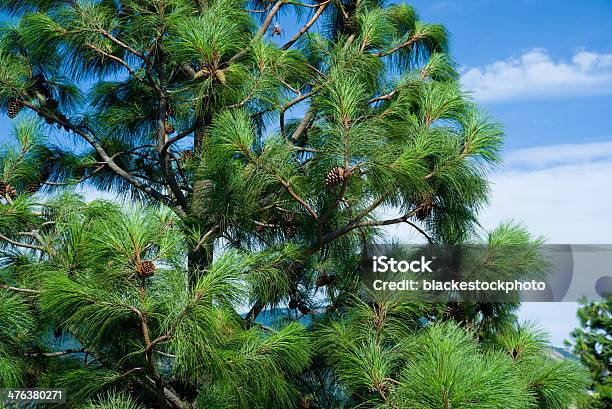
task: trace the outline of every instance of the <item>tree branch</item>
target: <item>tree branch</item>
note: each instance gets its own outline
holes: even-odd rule
[[[51,114],[42,110],[28,101],[20,101],[26,106],[45,118],[50,120],[55,123],[60,125],[78,135],[94,148],[97,153],[113,172],[133,186],[138,189],[149,195],[160,202],[172,208],[181,216],[185,216],[184,211],[167,196],[158,191],[152,187],[140,181],[136,177],[119,166],[94,137],[84,130],[72,123],[67,119],[59,118],[57,115]]]
[[[286,50],[292,46],[299,38],[305,34],[318,19],[322,14],[325,9],[331,0],[328,0],[319,4],[318,8],[312,17],[290,40],[281,47],[282,50]]]
[[[274,17],[278,12],[286,0],[278,0],[274,5],[266,17],[262,25],[256,33],[251,43],[258,41],[264,35],[268,28]],[[224,63],[219,68],[225,67],[243,56],[247,53],[251,46],[250,44],[241,50]]]
[[[387,94],[379,96],[380,97],[373,98],[368,101],[370,104],[373,103],[381,101],[387,101],[393,98],[398,91],[396,90],[393,91]]]
[[[47,251],[44,247],[31,244],[23,243],[13,240],[1,234],[0,235],[0,240],[4,240],[10,244],[15,246],[29,249],[36,250],[43,252],[47,252]]]
[[[414,223],[408,220],[405,220],[404,222],[409,225],[413,227],[416,230],[428,240],[429,244],[433,244],[433,240],[424,230]]]
[[[272,8],[266,18],[262,24],[262,25],[255,35],[255,39],[257,40],[263,36],[267,30],[274,17],[278,12],[286,0],[278,0]]]
[[[54,182],[42,181],[41,183],[45,185],[54,186],[73,186],[81,183],[91,178],[96,174],[102,170],[107,165],[101,165],[96,168],[90,175],[80,178],[72,182]]]
[[[418,206],[410,212],[402,216],[396,218],[378,221],[370,221],[358,223],[359,218],[354,219],[341,228],[327,234],[321,239],[322,243],[327,243],[333,240],[346,234],[355,229],[363,227],[373,227],[389,225],[402,223],[403,222],[407,222],[409,218],[413,216],[422,206]]]
[[[297,143],[302,135],[308,128],[314,116],[314,111],[311,109],[306,112],[306,113],[302,119],[293,133],[290,139],[293,143]]]
[[[192,134],[195,129],[195,126],[190,126],[190,127],[179,133],[179,134],[172,138],[168,139],[164,144],[165,145],[161,147],[160,152],[166,152],[170,147],[173,144],[187,137]]]
[[[86,350],[83,348],[79,349],[68,349],[63,351],[51,352],[47,352],[31,353],[27,354],[27,356],[32,357],[57,357],[67,355],[69,354],[86,353]]]
[[[29,289],[25,288],[21,288],[0,284],[0,288],[15,292],[30,294],[40,294],[40,291],[38,290]]]
[[[164,148],[168,143],[168,139],[166,131],[167,117],[167,110],[168,102],[166,94],[166,85],[164,76],[160,76],[160,94],[161,96],[158,108],[158,126],[157,133],[158,141],[159,163],[168,186],[179,206],[185,211],[187,207],[187,200],[177,181],[176,177],[166,150]],[[160,65],[159,71],[163,73],[165,66],[164,59],[160,55],[158,64]]]
[[[160,88],[153,78],[152,73],[152,64],[151,60],[147,56],[113,36],[113,35],[104,29],[99,26],[98,32],[111,41],[120,47],[143,60],[145,64],[145,69],[147,76],[150,83],[157,91],[161,92]]]
[[[141,81],[145,80],[139,76],[132,67],[127,64],[124,60],[112,54],[108,53],[97,47],[92,44],[86,43],[85,47],[89,48],[94,51],[100,54],[104,57],[112,60],[122,65],[127,69],[130,74]]]
[[[218,224],[214,226],[206,233],[204,235],[198,242],[193,251],[195,252],[199,250],[212,234],[219,229],[219,225]]]
[[[155,383],[159,406],[163,409],[167,406],[163,382],[161,377],[158,372],[155,363],[153,355],[153,348],[151,344],[150,333],[147,313],[144,311],[139,311],[141,324],[142,334],[145,345],[145,357],[147,364],[147,371]],[[142,306],[146,305],[145,294],[145,280],[143,277],[140,282],[140,286],[139,290],[140,296],[140,302]]]
[[[389,50],[380,52],[374,54],[374,56],[379,57],[384,57],[389,55],[403,48],[409,47],[421,38],[419,35],[415,35],[403,43]]]

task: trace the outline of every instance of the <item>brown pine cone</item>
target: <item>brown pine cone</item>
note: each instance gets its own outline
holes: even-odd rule
[[[293,224],[295,220],[295,214],[291,212],[287,212],[284,216],[284,222],[287,224]]]
[[[336,279],[336,277],[325,272],[323,272],[323,273],[316,277],[316,286],[319,287],[323,287],[334,283]]]
[[[14,119],[19,113],[23,108],[23,103],[17,99],[16,98],[12,98],[7,102],[7,107],[8,115],[10,119]]]
[[[415,211],[415,216],[418,220],[422,221],[428,218],[431,214],[434,207],[432,195],[428,195],[417,201],[417,207]]]
[[[329,187],[334,187],[339,185],[343,183],[345,179],[347,179],[350,175],[350,173],[346,171],[343,167],[338,166],[330,170],[327,174],[325,178],[325,184]]]
[[[165,133],[168,134],[173,134],[175,131],[175,129],[173,125],[168,122],[167,122],[165,126]]]
[[[298,406],[301,409],[310,409],[314,408],[314,404],[313,399],[309,396],[302,396],[300,399]]]
[[[138,273],[141,277],[148,277],[152,276],[155,272],[156,268],[154,263],[152,261],[146,260],[147,261],[142,261],[137,263],[136,269]]]
[[[289,238],[295,237],[295,236],[297,233],[297,228],[293,225],[288,225],[290,226],[286,226],[284,230],[285,236],[287,236]]]
[[[299,303],[297,308],[302,314],[306,315],[311,313],[311,311],[306,304],[302,303]]]
[[[34,194],[41,188],[42,184],[39,182],[33,182],[26,186],[26,193],[30,195]]]
[[[17,197],[17,192],[15,188],[10,184],[6,182],[0,181],[0,194],[4,196],[8,196],[9,198],[14,199]]]
[[[224,71],[222,70],[216,70],[214,73],[214,75],[217,81],[223,85],[225,85],[226,81],[226,77]]]

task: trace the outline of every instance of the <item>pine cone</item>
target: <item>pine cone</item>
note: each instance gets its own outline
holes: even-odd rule
[[[182,162],[186,162],[191,160],[192,158],[193,160],[194,155],[193,151],[189,149],[181,151],[181,155],[180,159]]]
[[[215,77],[220,84],[225,85],[226,81],[226,77],[224,72],[222,71],[224,70],[216,70],[214,73]]]
[[[418,220],[422,221],[428,218],[432,212],[434,207],[432,195],[428,195],[421,199],[419,204],[417,204],[417,208],[415,212],[415,216]]]
[[[255,230],[256,232],[260,234],[264,232],[265,228],[265,227],[260,225],[256,225]]]
[[[171,134],[175,132],[175,127],[174,129],[173,125],[168,122],[167,122],[165,126],[165,133],[167,134]]]
[[[287,224],[293,224],[295,220],[295,214],[291,212],[288,212],[284,214],[284,222]]]
[[[297,233],[297,229],[294,225],[290,225],[285,227],[284,232],[286,237],[290,238],[294,237]]]
[[[297,309],[304,315],[306,315],[311,313],[311,311],[305,303],[299,303]]]
[[[314,408],[314,404],[313,399],[309,396],[302,396],[300,399],[298,406],[301,409],[310,409]]]
[[[10,119],[12,119],[16,117],[23,108],[23,103],[17,99],[15,98],[11,98],[8,103],[7,106],[8,115]]]
[[[151,261],[147,260],[145,261],[139,262],[136,267],[136,269],[138,273],[141,277],[148,277],[152,276],[155,272],[156,268],[154,263]]]
[[[15,188],[10,184],[6,182],[0,181],[0,194],[4,196],[8,196],[9,198],[14,199],[17,197],[17,192]]]
[[[329,187],[334,187],[343,183],[345,179],[346,179],[351,175],[342,167],[338,166],[330,170],[327,174],[325,178],[325,184]]]
[[[42,184],[41,182],[33,182],[26,186],[26,190],[25,188],[27,194],[30,195],[34,194],[41,188]]]
[[[327,272],[323,272],[323,273],[316,277],[316,286],[319,287],[323,287],[332,284],[336,281],[336,277],[333,275],[330,276]]]

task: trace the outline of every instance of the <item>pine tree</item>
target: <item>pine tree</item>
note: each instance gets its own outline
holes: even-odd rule
[[[17,100],[25,113],[15,127],[15,142],[0,152],[0,258],[0,321],[11,324],[0,326],[0,377],[4,386],[55,386],[69,389],[69,407],[146,407],[259,408],[376,406],[381,407],[467,407],[478,401],[482,407],[565,408],[578,398],[585,386],[579,368],[547,359],[543,343],[511,321],[514,304],[421,305],[383,300],[366,304],[360,296],[358,264],[362,249],[378,239],[381,227],[405,223],[434,244],[459,244],[477,239],[477,213],[488,197],[487,171],[499,162],[503,129],[461,91],[444,27],[422,22],[410,6],[371,1],[318,1],[312,4],[285,1],[189,0],[62,1],[52,0],[0,0],[0,8],[18,17],[18,23],[0,34],[0,102],[12,116]],[[523,245],[533,252],[498,268],[537,268],[540,242],[510,223],[484,237],[484,241]],[[127,212],[108,202],[85,203],[65,189],[81,184],[113,192],[134,205]],[[292,313],[271,327],[256,322],[263,309],[287,305]],[[280,14],[293,16],[300,25],[296,34],[286,40],[278,21]],[[53,146],[50,136],[56,127],[68,143]],[[514,342],[530,342],[529,354],[517,354]],[[399,217],[380,218],[383,208],[398,209]],[[45,199],[30,196],[35,183],[47,194]],[[48,341],[54,334],[71,347],[59,348]],[[296,320],[309,315],[316,323],[307,329]],[[492,387],[479,390],[474,386],[486,379]],[[325,306],[326,314],[312,313]]]
[[[599,302],[583,302],[577,313],[581,327],[574,330],[571,334],[571,341],[566,342],[589,370],[592,381],[591,389],[593,393],[588,402],[588,407],[595,408],[603,408],[612,406],[612,385],[610,379],[610,374],[612,370],[612,298],[609,297]]]

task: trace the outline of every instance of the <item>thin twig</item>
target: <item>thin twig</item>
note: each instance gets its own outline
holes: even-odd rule
[[[66,355],[71,354],[84,353],[87,351],[83,348],[79,349],[69,349],[62,351],[53,352],[49,352],[29,353],[28,356],[31,357],[57,357]]]
[[[286,50],[292,46],[297,40],[305,34],[318,19],[321,15],[331,0],[329,0],[324,2],[317,5],[309,6],[311,5],[305,5],[300,4],[301,6],[310,7],[319,7],[309,21],[286,43],[281,47],[282,50]]]
[[[0,288],[6,289],[7,290],[21,293],[32,294],[39,294],[42,293],[38,290],[29,289],[25,288],[20,288],[6,285],[0,284]]]
[[[33,244],[22,243],[11,239],[1,234],[0,235],[0,240],[3,240],[7,242],[12,245],[19,247],[46,252],[46,249],[40,246],[32,245]]]

